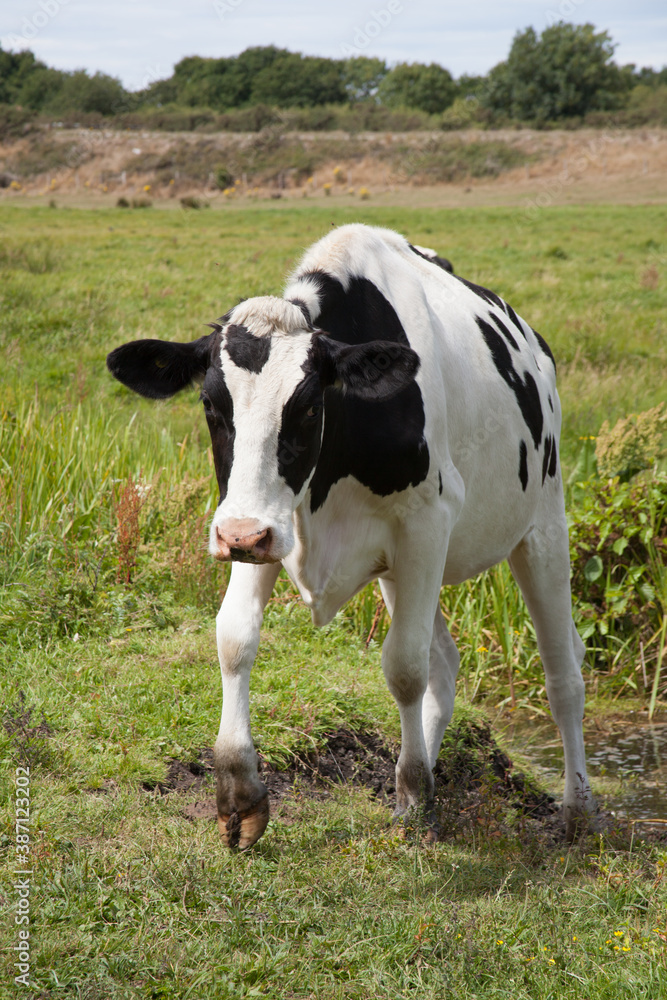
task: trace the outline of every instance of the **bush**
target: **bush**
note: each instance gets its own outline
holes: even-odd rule
[[[193,196],[185,196],[180,199],[181,208],[188,210],[197,210],[210,208],[210,203],[204,199]]]
[[[22,178],[29,178],[65,168],[75,169],[90,160],[94,154],[92,150],[81,143],[73,141],[61,141],[48,137],[38,135],[30,138],[28,146],[10,160],[8,164],[9,169]]]
[[[227,189],[234,184],[235,178],[232,172],[227,167],[221,166],[215,172],[215,183],[217,188],[221,190]]]
[[[4,141],[11,138],[24,135],[31,131],[36,115],[34,111],[17,106],[0,103],[0,141]]]
[[[456,140],[442,138],[430,141],[418,150],[411,146],[392,147],[388,153],[393,161],[393,167],[408,177],[418,179],[425,183],[454,182],[470,177],[494,177],[507,170],[527,162],[528,158],[526,154],[503,141],[490,141],[466,143]]]
[[[660,475],[655,478],[622,483],[615,479],[604,482],[592,481],[579,491],[570,522],[570,539],[572,559],[572,586],[580,619],[578,625],[582,638],[589,639],[603,661],[615,652],[609,638],[620,642],[642,640],[647,644],[657,633],[666,610],[667,596],[667,575],[665,571],[667,556],[667,476]]]

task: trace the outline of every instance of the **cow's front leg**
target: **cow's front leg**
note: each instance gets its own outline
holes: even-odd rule
[[[220,727],[214,750],[214,759],[217,782],[217,805],[219,830],[226,847],[243,849],[251,846],[261,837],[269,821],[268,792],[258,776],[258,758],[252,741],[249,710],[249,685],[251,669],[257,652],[264,609],[273,589],[281,564],[257,565],[234,563],[228,588],[217,617],[217,642],[222,677],[223,699]]]

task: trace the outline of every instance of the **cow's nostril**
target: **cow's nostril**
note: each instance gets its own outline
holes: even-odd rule
[[[261,554],[264,554],[269,551],[272,541],[272,532],[270,528],[267,528],[261,537],[257,541],[255,546],[256,551]]]

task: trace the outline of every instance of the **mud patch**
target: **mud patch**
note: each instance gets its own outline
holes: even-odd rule
[[[555,799],[514,766],[508,755],[499,748],[487,724],[464,720],[449,728],[435,772],[437,812],[444,840],[466,835],[472,827],[494,837],[513,832],[528,838],[555,841],[563,839],[566,830]],[[291,796],[324,798],[333,785],[348,785],[365,788],[388,807],[393,806],[395,791],[395,763],[399,748],[385,742],[375,733],[340,729],[326,736],[319,750],[295,757],[289,768],[278,771],[265,761],[260,764],[261,779],[268,788],[272,815],[288,819],[287,805]],[[201,751],[196,763],[170,762],[167,781],[156,786],[162,794],[210,790],[209,794],[184,807],[183,814],[190,820],[215,820],[216,814],[213,781],[212,750]]]
[[[161,794],[176,792],[184,793],[193,790],[199,791],[210,785],[213,775],[213,752],[209,749],[204,749],[199,752],[199,759],[195,761],[185,762],[173,758],[169,763],[165,782],[144,782],[142,786],[146,791],[157,791]]]

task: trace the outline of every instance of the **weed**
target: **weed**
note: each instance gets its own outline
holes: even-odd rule
[[[121,483],[115,492],[114,501],[114,510],[118,525],[117,536],[118,560],[117,581],[126,585],[130,584],[136,564],[137,552],[140,543],[139,522],[140,513],[146,498],[147,488],[144,484],[134,482],[130,475],[125,482]]]
[[[638,473],[646,469],[651,469],[658,460],[665,455],[665,437],[667,433],[667,415],[664,402],[647,411],[622,418],[611,429],[608,421],[604,421],[598,433],[595,451],[599,473],[606,478],[618,477],[622,482],[626,482]]]

